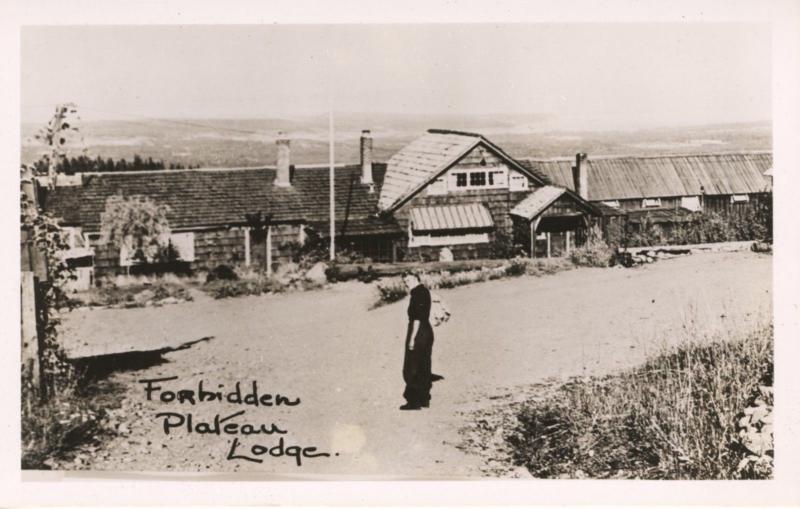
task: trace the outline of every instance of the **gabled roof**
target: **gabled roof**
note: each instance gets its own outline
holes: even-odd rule
[[[706,195],[759,193],[769,190],[769,182],[762,174],[772,166],[772,153],[728,153],[722,154],[654,156],[642,157],[589,157],[585,162],[588,174],[588,197],[590,201],[649,198],[656,197]],[[574,190],[572,167],[574,159],[562,160],[531,160],[527,163],[543,172],[552,183]]]
[[[537,216],[566,192],[566,188],[549,185],[535,189],[532,193],[511,209],[510,214],[525,218],[529,221]]]
[[[305,222],[321,229],[321,234],[327,234],[329,207],[329,179],[327,166],[294,169],[291,188],[274,186],[275,168],[210,169],[91,173],[84,174],[82,185],[58,187],[46,192],[43,203],[45,210],[61,218],[65,226],[81,226],[85,232],[99,232],[101,215],[110,196],[120,194],[124,196],[143,195],[170,207],[168,219],[172,229],[186,229],[242,225],[246,224],[246,215],[261,212],[279,222]],[[378,196],[386,165],[373,163],[374,191],[370,192],[369,187],[360,183],[361,165],[349,165],[335,168],[335,191],[337,232],[341,230],[347,215],[347,234],[363,233],[358,229],[365,228],[364,234],[400,231],[393,219],[376,219]]]
[[[482,145],[499,157],[511,167],[531,177],[539,183],[543,183],[541,176],[523,166],[480,134],[457,131],[431,129],[426,134],[415,140],[395,154],[389,159],[378,205],[382,211],[390,211],[402,204],[414,195],[428,183],[451,167],[478,145]]]

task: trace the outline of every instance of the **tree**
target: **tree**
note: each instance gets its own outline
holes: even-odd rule
[[[33,168],[37,175],[45,174],[50,177],[50,185],[54,185],[58,170],[63,164],[68,154],[68,145],[76,145],[75,138],[79,136],[79,130],[77,125],[80,120],[76,105],[72,103],[66,103],[57,105],[53,116],[46,126],[36,134],[35,138],[43,142],[48,147],[42,158],[41,164],[35,164]]]
[[[101,216],[101,242],[105,244],[112,243],[121,250],[127,250],[131,259],[146,263],[151,263],[157,260],[169,244],[170,229],[167,216],[170,210],[168,206],[158,204],[150,198],[142,196],[131,196],[126,198],[120,195],[115,195],[108,198],[105,205],[105,209]]]

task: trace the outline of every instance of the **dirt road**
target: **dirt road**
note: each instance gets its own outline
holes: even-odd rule
[[[451,322],[435,330],[434,371],[446,378],[435,384],[431,409],[401,413],[403,335],[405,328],[405,301],[370,311],[375,289],[362,283],[339,284],[322,291],[215,301],[208,299],[158,308],[74,311],[65,322],[71,342],[143,337],[213,338],[165,356],[167,362],[135,371],[115,373],[113,379],[129,388],[121,411],[126,430],[102,449],[84,468],[145,471],[166,470],[210,472],[238,471],[302,477],[316,474],[365,477],[463,477],[480,475],[479,458],[456,449],[467,410],[485,405],[490,398],[520,391],[521,387],[549,378],[608,372],[638,363],[663,340],[677,340],[694,321],[699,328],[723,326],[742,327],[771,311],[771,257],[749,253],[700,254],[633,269],[580,269],[554,275],[487,282],[440,292],[453,312]],[[286,434],[240,436],[237,452],[248,456],[254,443],[273,447],[282,435],[287,445],[314,446],[331,457],[304,458],[300,468],[292,457],[250,456],[263,462],[227,458],[234,436],[188,433],[184,427],[165,435],[157,412],[192,412],[195,423],[241,410],[246,413],[226,422],[278,425]],[[248,388],[256,379],[261,393],[277,393],[302,400],[298,406],[260,407],[205,402],[195,405],[147,401],[140,379],[179,376],[178,380],[159,383],[165,389],[197,389],[198,382],[230,392],[238,381]]]

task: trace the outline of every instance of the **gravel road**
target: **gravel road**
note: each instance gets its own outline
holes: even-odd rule
[[[155,338],[210,339],[165,355],[163,363],[111,375],[111,380],[126,386],[123,405],[116,413],[121,425],[120,433],[77,467],[98,470],[207,472],[249,472],[259,480],[265,476],[285,478],[316,476],[371,478],[460,478],[482,475],[482,456],[457,449],[470,411],[483,409],[494,401],[528,391],[535,384],[549,378],[603,373],[638,364],[664,341],[677,341],[695,328],[741,329],[771,313],[772,257],[746,252],[686,256],[633,269],[578,269],[550,276],[497,280],[440,292],[453,313],[452,321],[436,329],[433,370],[446,378],[434,385],[431,409],[401,413],[403,334],[405,330],[405,301],[368,311],[375,297],[375,287],[357,282],[338,284],[321,291],[220,300],[204,299],[157,308],[90,310],[75,310],[64,320],[68,343],[151,341]],[[299,405],[259,406],[213,402],[192,403],[160,402],[163,391],[196,390],[201,380],[207,389],[230,391],[241,381],[243,396],[255,380],[260,393],[300,398]],[[198,434],[198,424],[243,411],[220,425],[238,423],[240,435]],[[191,413],[195,430],[189,434],[184,424],[164,433],[162,412]],[[242,435],[244,423],[279,427],[285,434]],[[148,402],[142,379],[179,377],[155,384],[161,387]],[[272,449],[283,437],[285,450]],[[323,451],[331,456],[310,457]]]

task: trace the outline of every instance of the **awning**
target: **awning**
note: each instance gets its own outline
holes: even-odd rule
[[[513,208],[509,213],[517,216],[522,217],[530,221],[541,213],[564,193],[566,189],[554,186],[545,186],[537,189]]]
[[[473,203],[473,204],[420,207],[412,208],[410,212],[413,231],[423,231],[452,230],[489,228],[494,226],[491,215],[487,208],[481,204]]]

